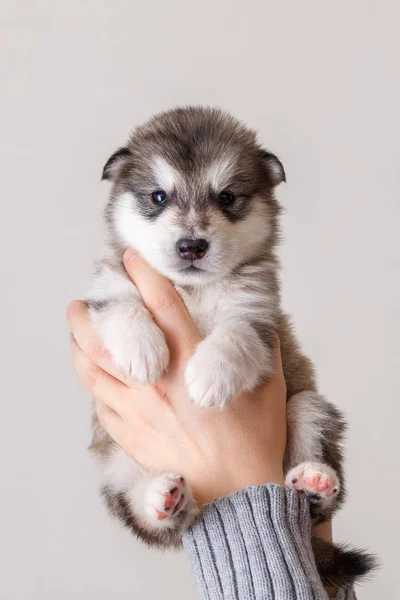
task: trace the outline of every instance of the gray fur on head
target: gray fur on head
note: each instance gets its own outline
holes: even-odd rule
[[[134,245],[154,267],[178,284],[205,283],[230,272],[242,262],[252,260],[276,244],[275,217],[279,211],[273,192],[274,187],[285,180],[284,169],[278,158],[261,147],[254,132],[223,111],[212,109],[190,107],[185,109],[177,109],[154,117],[146,124],[137,128],[126,145],[111,156],[103,169],[103,178],[113,182],[111,197],[106,213],[112,245],[118,250]],[[176,253],[176,244],[181,238],[205,239],[209,247],[207,255],[193,267],[180,259]],[[163,205],[152,202],[152,194],[157,191],[165,193],[165,201]],[[223,202],[223,193],[235,196],[233,203]],[[148,240],[157,236],[157,244],[150,247]]]

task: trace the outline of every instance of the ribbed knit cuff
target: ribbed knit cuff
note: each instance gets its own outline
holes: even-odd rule
[[[184,536],[184,547],[189,557],[196,581],[200,598],[204,600],[257,600],[264,599],[285,600],[326,600],[327,596],[317,572],[311,545],[311,526],[309,506],[305,497],[294,490],[273,484],[262,486],[252,486],[207,505],[201,516]]]

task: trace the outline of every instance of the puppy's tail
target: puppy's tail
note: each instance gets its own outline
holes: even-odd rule
[[[329,587],[338,588],[348,586],[365,577],[378,567],[378,562],[375,556],[363,550],[355,549],[350,548],[344,545],[334,545],[314,536],[312,539],[312,545],[319,574],[325,587]]]

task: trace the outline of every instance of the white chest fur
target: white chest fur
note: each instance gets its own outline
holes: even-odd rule
[[[184,302],[202,337],[205,337],[211,333],[215,326],[220,320],[220,314],[223,302],[223,298],[227,295],[223,284],[219,283],[215,283],[203,287],[191,288],[184,288],[180,286],[176,286],[177,290]]]
[[[209,335],[217,324],[226,321],[235,321],[239,322],[243,320],[262,323],[271,323],[276,312],[277,304],[277,295],[269,290],[268,280],[265,276],[266,270],[266,264],[261,267],[243,267],[240,274],[232,275],[221,280],[204,286],[187,288],[176,286],[177,291],[183,299],[195,323],[203,337]]]

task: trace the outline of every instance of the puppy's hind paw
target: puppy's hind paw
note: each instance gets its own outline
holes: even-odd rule
[[[305,462],[290,470],[285,479],[285,484],[288,486],[305,493],[308,499],[311,504],[318,505],[322,508],[324,507],[329,510],[334,504],[340,489],[340,485],[338,477],[335,471],[327,464],[319,463]]]
[[[180,512],[184,510],[189,499],[187,490],[184,478],[178,475],[172,474],[164,474],[155,478],[150,484],[145,497],[145,510],[149,519],[154,525],[166,527],[172,527]]]

